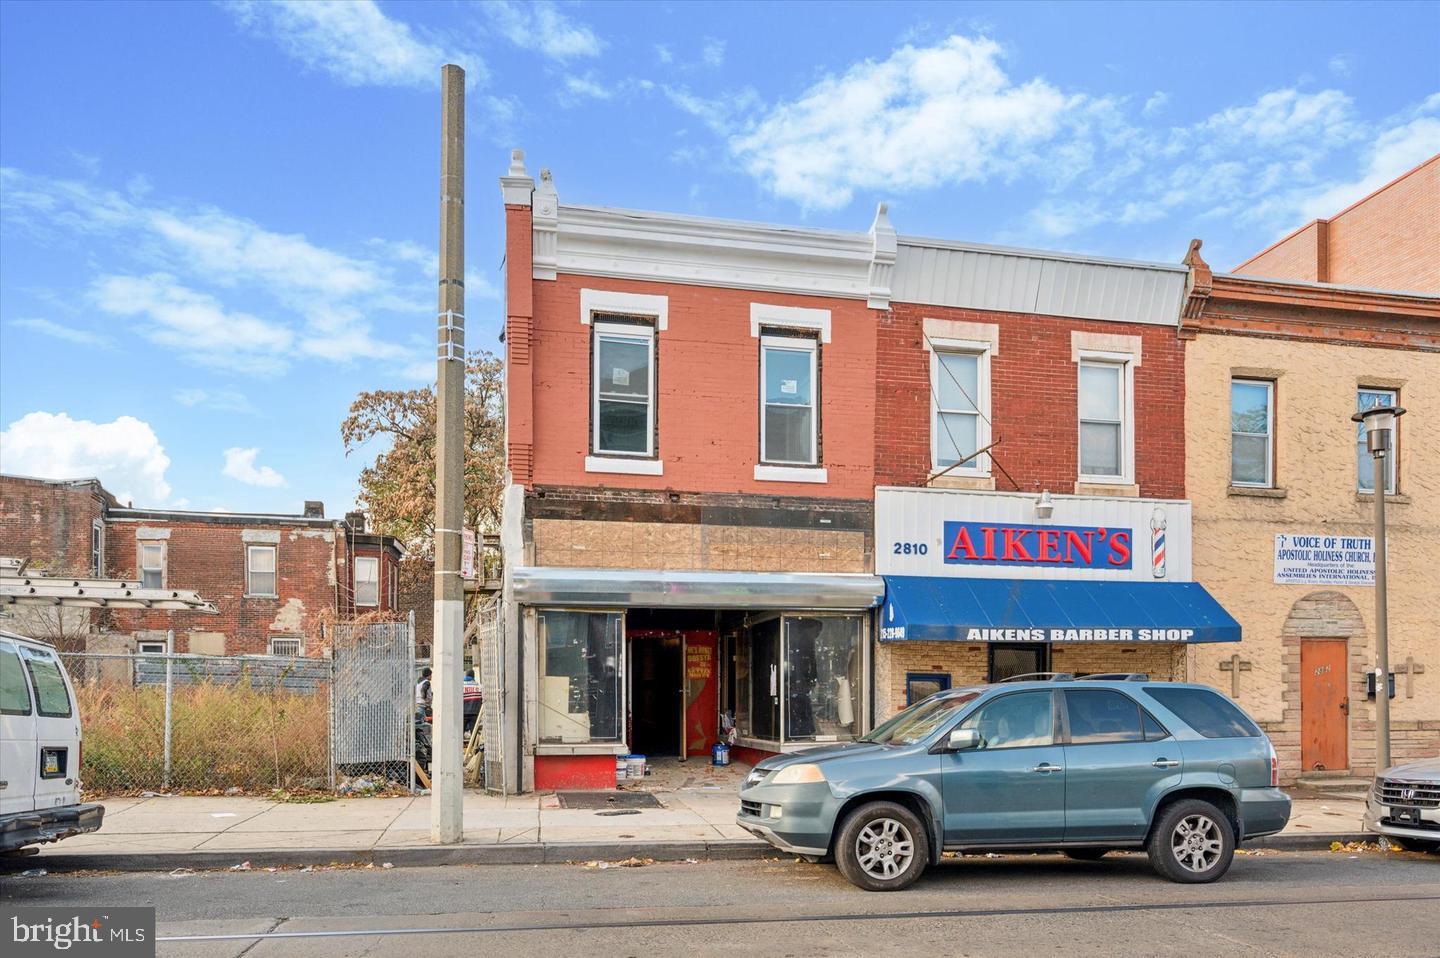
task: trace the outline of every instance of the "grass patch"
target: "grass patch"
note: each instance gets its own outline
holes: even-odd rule
[[[207,682],[176,684],[172,699],[172,760],[168,786],[164,774],[164,687],[104,681],[79,685],[76,689],[83,730],[82,780],[87,794],[119,794],[161,790],[207,792],[238,788],[247,792],[302,791],[329,779],[329,734],[328,695],[252,686],[242,677],[238,682],[221,684]]]

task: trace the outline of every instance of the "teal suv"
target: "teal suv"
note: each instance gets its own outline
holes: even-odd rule
[[[1178,883],[1210,882],[1226,874],[1240,841],[1281,831],[1289,819],[1290,799],[1279,789],[1276,754],[1265,734],[1233,702],[1204,685],[1152,682],[1140,675],[1120,679],[1076,680],[1066,676],[944,691],[908,708],[857,741],[769,758],[756,765],[741,788],[738,824],[781,849],[817,861],[833,859],[848,880],[869,891],[905,889],[945,851],[1058,850],[1071,858],[1091,861],[1115,849],[1145,849],[1156,872]]]

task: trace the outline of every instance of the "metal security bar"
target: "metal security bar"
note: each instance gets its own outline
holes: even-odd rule
[[[503,633],[500,601],[495,597],[477,611],[477,642],[479,647],[478,678],[482,684],[483,696],[480,717],[484,749],[483,782],[487,792],[505,792],[505,749],[503,697]]]

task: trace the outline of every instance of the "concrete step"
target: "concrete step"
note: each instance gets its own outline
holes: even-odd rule
[[[1332,775],[1328,776],[1310,775],[1303,775],[1297,780],[1300,786],[1321,790],[1341,792],[1366,792],[1371,786],[1371,779],[1345,775]]]

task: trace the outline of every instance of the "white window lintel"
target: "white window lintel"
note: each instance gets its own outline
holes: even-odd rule
[[[668,296],[605,290],[581,289],[581,300],[580,319],[583,325],[590,325],[595,313],[610,313],[653,317],[659,330],[666,330],[668,323]]]
[[[759,303],[750,303],[750,320],[752,337],[760,337],[765,326],[791,328],[817,330],[821,343],[831,342],[831,311],[827,309],[796,307]]]

